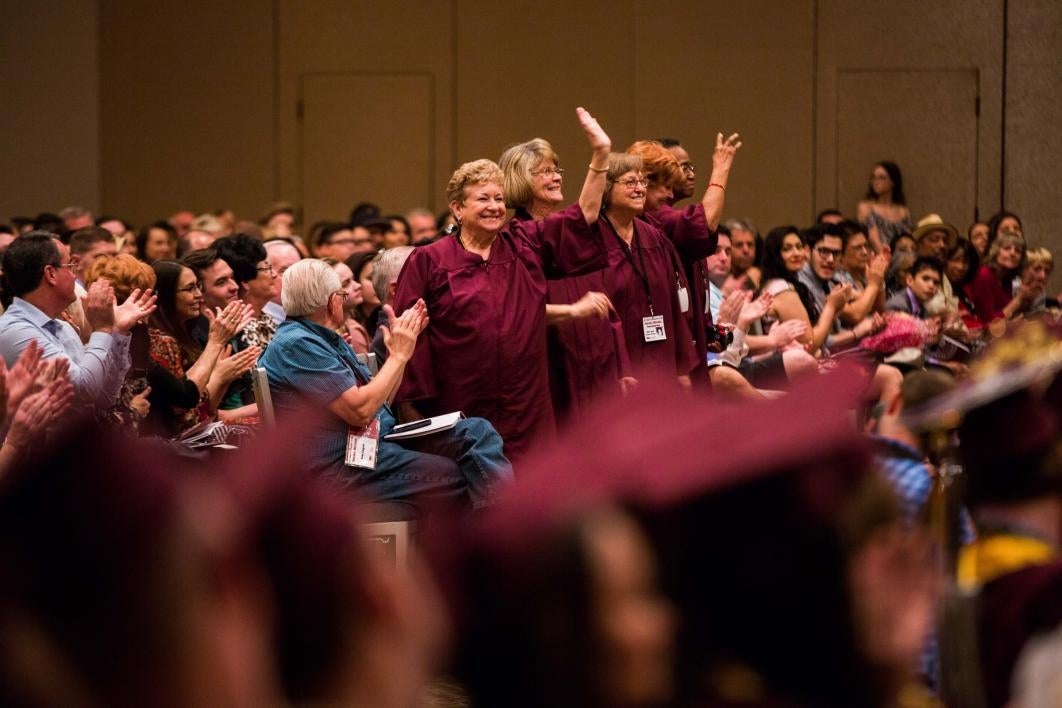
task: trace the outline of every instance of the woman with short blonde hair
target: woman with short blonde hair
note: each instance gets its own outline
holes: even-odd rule
[[[450,209],[459,226],[455,233],[412,251],[398,279],[393,305],[399,313],[423,298],[431,319],[408,366],[396,400],[413,404],[420,414],[431,415],[457,410],[489,420],[504,438],[506,456],[515,462],[531,451],[537,441],[551,440],[555,432],[546,361],[546,279],[599,269],[604,263],[597,221],[604,184],[604,163],[610,148],[609,138],[590,114],[581,108],[576,111],[593,153],[579,203],[539,221],[507,221],[503,171],[492,161],[483,159],[463,164],[454,173],[447,186]]]

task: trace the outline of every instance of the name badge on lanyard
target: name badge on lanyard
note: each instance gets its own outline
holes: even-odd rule
[[[363,428],[349,428],[348,432],[345,459],[346,466],[368,469],[375,469],[379,440],[380,424],[378,418],[374,418],[371,423]]]
[[[643,326],[643,334],[646,342],[650,342],[663,341],[667,339],[663,316],[648,316],[642,318]]]
[[[678,300],[681,313],[688,313],[690,304],[687,288],[680,285],[677,290],[678,296]]]

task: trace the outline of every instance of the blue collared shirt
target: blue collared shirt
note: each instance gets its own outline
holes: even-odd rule
[[[111,406],[117,398],[121,385],[130,366],[129,344],[131,337],[127,334],[113,335],[101,332],[92,332],[88,344],[83,344],[74,328],[65,321],[52,318],[32,304],[15,296],[10,308],[0,316],[0,353],[8,367],[12,366],[31,341],[37,341],[43,359],[63,356],[70,361],[69,373],[77,398],[82,404],[105,408]]]
[[[302,441],[311,459],[311,466],[315,471],[342,470],[348,427],[347,422],[327,409],[327,405],[352,387],[370,382],[371,374],[357,359],[352,349],[337,333],[304,318],[292,318],[282,322],[259,363],[266,370],[277,419],[290,421],[301,415],[305,421],[308,412],[319,417],[311,421]],[[386,404],[378,413],[381,438],[393,429],[395,418]]]

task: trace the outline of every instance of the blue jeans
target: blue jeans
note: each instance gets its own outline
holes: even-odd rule
[[[398,442],[380,441],[375,470],[347,468],[344,476],[363,493],[377,501],[427,501],[431,500],[470,501],[474,509],[490,505],[500,485],[511,482],[513,478],[511,465],[502,452],[503,444],[501,437],[489,422],[480,418],[467,418],[459,421],[452,429]],[[381,438],[390,431],[390,424],[381,426]]]

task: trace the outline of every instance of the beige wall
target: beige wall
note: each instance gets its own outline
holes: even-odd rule
[[[551,140],[572,172],[567,197],[574,198],[587,151],[572,112],[584,104],[600,117],[620,150],[636,138],[670,135],[684,140],[706,181],[715,132],[738,130],[745,140],[728,193],[728,215],[753,217],[764,229],[781,222],[805,223],[824,206],[853,210],[877,135],[916,136],[924,128],[942,132],[896,146],[909,152],[908,194],[914,211],[929,210],[948,180],[960,182],[950,218],[965,228],[975,207],[983,217],[999,208],[1003,174],[1008,205],[1024,215],[1031,237],[1062,249],[1057,232],[1062,145],[1054,129],[1060,116],[1059,5],[1051,0],[1010,0],[1006,19],[1002,0],[900,0],[879,6],[843,0],[755,0],[739,3],[674,2],[665,10],[638,0],[483,3],[472,0],[274,0],[161,2],[150,6],[107,0],[56,0],[48,5],[5,3],[3,97],[19,105],[3,112],[5,163],[25,171],[17,180],[7,168],[0,197],[7,213],[33,211],[79,201],[143,221],[183,208],[203,210],[225,204],[253,217],[275,198],[314,202],[312,218],[343,217],[356,201],[369,197],[394,212],[420,204],[441,210],[445,180],[457,162],[498,155],[505,144],[539,135]],[[964,147],[937,155],[923,143],[946,145],[940,110],[965,99],[971,85],[981,101],[979,117],[964,116]],[[878,81],[887,95],[918,97],[870,121],[849,112],[859,95],[873,96]],[[67,28],[62,52],[18,54],[16,39],[44,39],[53,27]],[[84,115],[75,122],[58,110],[76,103]],[[426,155],[410,156],[406,140],[427,146]],[[1004,18],[1009,29],[1004,100]],[[335,174],[307,174],[307,162]],[[387,139],[362,134],[372,125]]]
[[[95,0],[53,0],[34,2],[0,1],[0,222],[13,215],[33,216],[42,211],[55,211],[73,204],[95,209],[100,205],[99,178],[100,169],[97,4]]]

